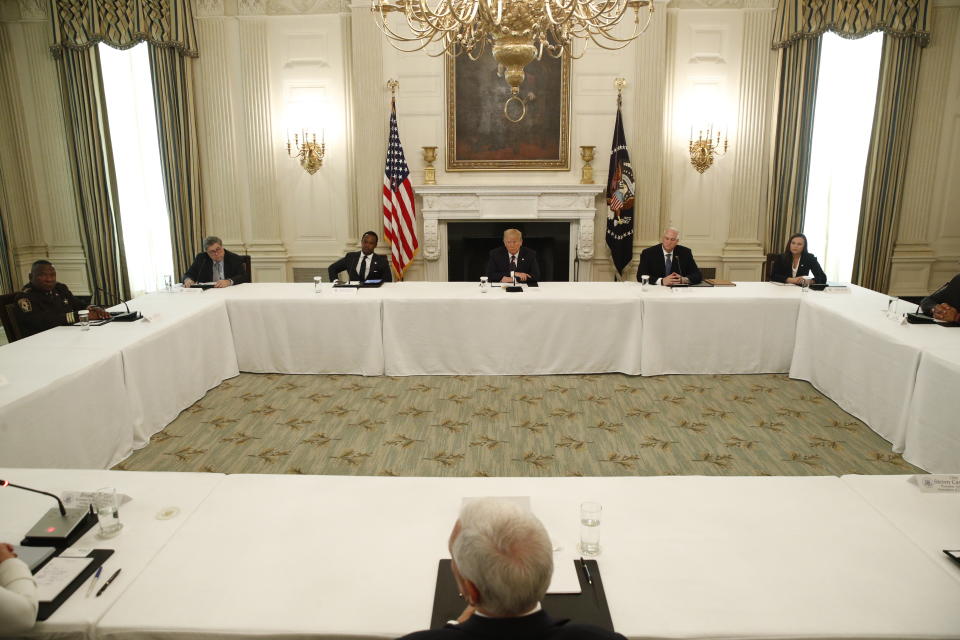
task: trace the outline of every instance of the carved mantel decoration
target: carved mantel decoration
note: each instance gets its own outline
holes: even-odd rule
[[[569,185],[512,186],[494,185],[416,185],[415,192],[421,199],[420,210],[423,220],[423,258],[429,263],[437,263],[446,253],[445,232],[440,228],[448,222],[468,222],[498,220],[523,221],[568,221],[576,223],[576,237],[571,237],[571,242],[576,248],[578,258],[583,262],[594,258],[594,228],[597,211],[596,199],[603,189],[603,185]],[[445,267],[439,271],[445,275]]]

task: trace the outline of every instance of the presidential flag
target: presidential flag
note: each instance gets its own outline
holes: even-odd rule
[[[391,102],[389,143],[386,157],[383,190],[384,232],[391,245],[391,261],[398,280],[402,280],[404,272],[411,263],[418,249],[418,244],[415,228],[415,211],[414,196],[409,176],[409,171],[399,137],[396,115],[395,98]]]
[[[617,274],[622,278],[623,269],[632,261],[634,226],[634,175],[627,150],[620,106],[620,100],[618,96],[618,106],[610,159],[606,197],[609,210],[607,216],[606,240]]]

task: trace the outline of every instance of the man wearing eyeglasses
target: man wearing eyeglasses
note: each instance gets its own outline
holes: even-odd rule
[[[208,236],[204,242],[205,250],[197,255],[192,265],[184,275],[183,280],[184,287],[190,287],[198,283],[213,283],[214,287],[221,288],[249,281],[245,272],[241,256],[224,249],[222,241],[218,236]]]

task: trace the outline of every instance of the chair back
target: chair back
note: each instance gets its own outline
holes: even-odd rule
[[[5,294],[0,296],[0,319],[8,342],[13,342],[24,337],[17,321],[16,303],[14,301],[16,294]]]
[[[244,272],[246,276],[246,281],[252,283],[252,277],[251,256],[248,254],[244,254],[239,257],[241,257],[242,265]]]
[[[761,281],[766,282],[770,281],[771,278],[773,265],[776,259],[779,254],[775,253],[768,253],[765,260],[761,276]]]

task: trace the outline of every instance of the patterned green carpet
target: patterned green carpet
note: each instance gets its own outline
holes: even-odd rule
[[[125,470],[426,476],[772,475],[898,474],[922,472],[891,452],[890,444],[807,384],[779,375],[664,376],[648,378],[620,375],[487,377],[378,377],[259,374],[245,373],[216,387],[117,468]]]

